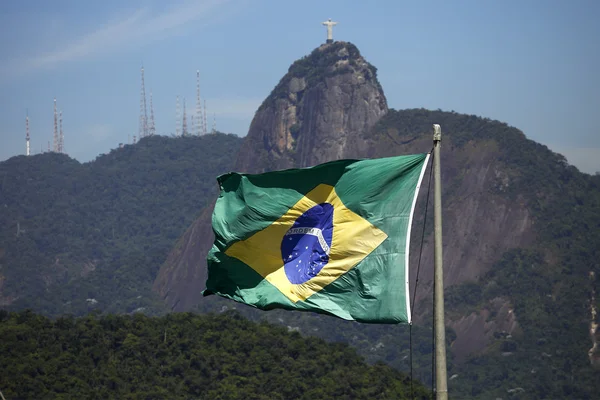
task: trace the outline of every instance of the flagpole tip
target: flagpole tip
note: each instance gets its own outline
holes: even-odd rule
[[[441,141],[441,126],[438,124],[433,124],[433,130],[434,134],[433,137],[434,142],[437,141]]]

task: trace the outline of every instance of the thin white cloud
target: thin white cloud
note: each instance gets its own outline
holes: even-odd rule
[[[72,41],[49,50],[42,50],[35,55],[0,66],[0,70],[4,73],[14,73],[51,68],[59,64],[85,59],[98,54],[105,53],[129,46],[141,44],[146,41],[150,41],[159,36],[163,38],[170,34],[175,34],[179,28],[207,17],[219,6],[227,2],[229,0],[196,0],[176,4],[166,11],[158,11],[145,7],[134,11],[124,18],[120,18],[106,23],[89,32],[85,33]]]
[[[207,99],[207,108],[219,118],[223,118],[246,119],[251,120],[263,100],[259,98],[249,98],[235,97],[233,98],[225,98]]]
[[[113,136],[115,132],[112,126],[105,124],[95,124],[90,126],[83,129],[83,137],[85,138],[85,142],[89,143],[91,141],[96,143],[105,141],[107,139]]]

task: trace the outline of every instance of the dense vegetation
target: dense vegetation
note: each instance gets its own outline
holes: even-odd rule
[[[92,314],[81,318],[61,317],[54,321],[27,311],[12,314],[0,310],[0,389],[7,399],[36,399],[49,398],[72,399],[189,399],[258,400],[329,399],[410,399],[410,383],[406,376],[382,364],[369,366],[347,345],[326,343],[316,338],[302,338],[299,334],[268,324],[255,324],[234,314],[198,316],[188,313],[160,317],[110,315],[101,317]],[[430,399],[430,391],[413,381],[414,399]]]
[[[131,312],[139,309],[151,313],[163,311],[163,305],[150,290],[158,269],[179,237],[197,216],[209,199],[217,193],[216,176],[228,170],[243,140],[234,135],[214,134],[200,137],[146,137],[136,144],[124,146],[83,165],[63,154],[48,153],[29,157],[19,156],[0,163],[0,302],[17,309],[28,307],[48,315],[71,313],[79,315],[93,309],[109,312]]]
[[[412,330],[412,353],[411,349],[411,333],[407,325],[392,325],[362,324],[351,321],[347,321],[324,315],[307,312],[279,310],[263,311],[226,299],[215,296],[211,296],[203,299],[192,311],[202,314],[234,310],[244,317],[256,322],[284,325],[290,330],[298,332],[306,337],[317,337],[327,341],[348,344],[357,349],[359,354],[369,363],[383,362],[401,371],[409,373],[412,361],[414,378],[430,387],[432,380],[432,357],[433,353],[432,328],[428,321],[422,325],[413,325]],[[447,331],[447,340],[448,346],[453,338],[452,331]],[[452,354],[447,354],[451,363]]]

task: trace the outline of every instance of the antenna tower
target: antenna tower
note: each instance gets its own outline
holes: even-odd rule
[[[204,109],[203,126],[203,133],[206,134],[207,134],[207,125],[206,108],[206,100],[204,100]]]
[[[177,137],[180,136],[180,107],[179,96],[177,96],[176,103],[176,135]]]
[[[193,113],[190,118],[190,123],[191,127],[190,132],[191,135],[194,135],[196,131],[195,126],[195,117]]]
[[[139,137],[140,139],[146,136],[148,132],[148,123],[146,101],[145,89],[144,74],[144,69],[142,65],[141,72],[141,83],[140,104]]]
[[[47,152],[50,152],[51,151],[50,142],[49,140],[47,143]]]
[[[200,90],[200,77],[199,70],[197,70],[196,77],[197,77],[196,94],[196,113],[195,117],[197,120],[196,131],[196,135],[201,135],[205,129],[203,128],[202,119],[201,103]]]
[[[62,123],[62,109],[59,114],[59,130],[60,132],[59,137],[59,141],[58,152],[60,153],[64,153],[64,137]]]
[[[53,150],[54,152],[58,152],[58,139],[59,141],[58,132],[57,109],[56,102],[56,98],[54,98],[54,123],[53,144]]]
[[[183,99],[183,112],[182,131],[182,136],[187,136],[187,122],[186,111],[186,107],[185,96]]]
[[[216,133],[216,116],[213,112],[213,121],[212,132],[213,134]]]
[[[29,156],[30,154],[30,130],[29,125],[28,110],[26,113],[26,155]]]
[[[150,93],[150,122],[148,130],[148,134],[151,136],[155,135],[155,123],[153,105],[152,94],[152,90]]]

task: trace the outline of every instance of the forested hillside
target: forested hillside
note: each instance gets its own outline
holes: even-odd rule
[[[35,399],[50,398],[73,399],[191,399],[255,400],[332,399],[410,399],[410,385],[406,376],[385,365],[368,366],[348,345],[327,343],[317,338],[303,338],[298,334],[273,325],[252,323],[234,314],[199,316],[188,313],[171,314],[161,317],[107,315],[102,318],[92,314],[82,318],[62,317],[54,321],[30,312],[8,313],[0,310],[0,389],[7,399]],[[430,391],[413,381],[414,399],[430,399]]]
[[[525,207],[530,211],[535,237],[507,251],[489,268],[480,268],[478,276],[446,289],[447,324],[457,321],[474,321],[479,318],[492,327],[500,311],[496,304],[505,302],[518,325],[512,334],[500,329],[493,331],[489,345],[452,366],[451,373],[456,375],[449,386],[459,398],[594,399],[600,391],[600,370],[591,363],[599,354],[588,354],[594,342],[590,330],[593,319],[592,306],[600,308],[600,296],[592,297],[600,278],[600,177],[582,173],[568,163],[564,157],[529,139],[519,130],[506,124],[472,115],[415,109],[390,112],[375,129],[372,136],[372,151],[380,157],[423,140],[418,133],[426,131],[433,123],[440,123],[446,133],[442,143],[443,155],[459,148],[467,150],[458,160],[442,159],[443,171],[456,177],[445,181],[444,201],[452,206],[446,216],[460,212],[459,222],[478,214],[478,209],[464,207],[470,197],[493,199],[496,213],[504,212],[502,203],[498,199],[507,201],[510,208]],[[481,178],[479,172],[493,171],[494,183],[484,191],[464,191],[464,182]],[[479,217],[476,224],[485,224],[482,234],[494,229],[493,224]],[[456,226],[445,224],[444,229],[449,238],[456,233]],[[465,340],[478,341],[484,333],[482,329]],[[478,237],[469,237],[471,246],[481,248]],[[452,251],[466,251],[448,248],[446,256]],[[493,247],[496,243],[488,242],[485,247]],[[446,275],[446,280],[451,281],[454,277]]]
[[[109,312],[131,312],[135,310],[151,313],[165,310],[150,289],[156,272],[175,242],[207,202],[217,193],[215,176],[228,170],[242,140],[235,135],[213,134],[199,137],[170,137],[153,136],[98,157],[92,162],[81,164],[63,154],[49,153],[29,157],[19,156],[0,163],[0,280],[0,305],[14,309],[30,308],[48,315],[74,314],[79,315],[93,309]]]

